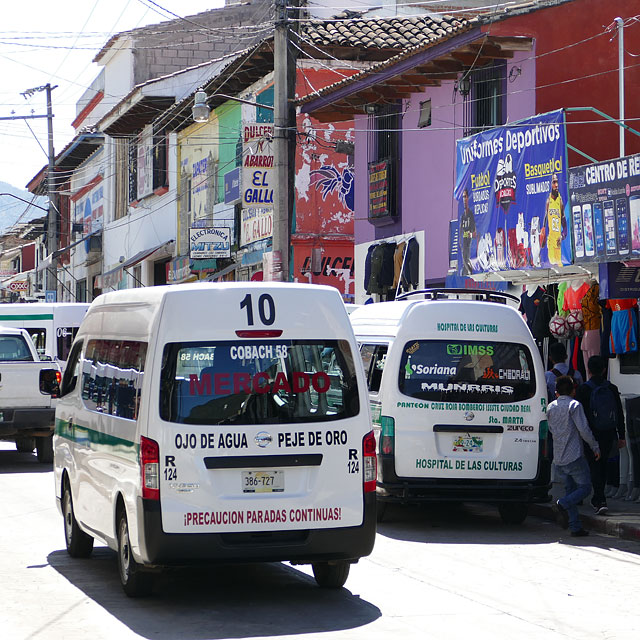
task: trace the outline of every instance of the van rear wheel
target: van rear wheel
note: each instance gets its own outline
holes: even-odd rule
[[[499,513],[502,520],[505,524],[518,525],[523,523],[528,514],[528,504],[524,503],[500,503],[498,506]]]
[[[35,447],[35,442],[34,438],[30,437],[17,437],[15,441],[17,451],[23,453],[32,453]]]
[[[64,522],[64,531],[66,547],[67,551],[72,558],[88,558],[92,552],[94,541],[93,537],[81,530],[74,515],[72,499],[70,487],[68,481],[65,483],[62,502],[62,507]]]
[[[350,568],[350,563],[346,561],[339,561],[332,563],[313,563],[312,566],[314,577],[318,585],[323,588],[341,588],[345,583],[348,577]]]
[[[136,562],[132,554],[130,540],[128,530],[128,524],[125,510],[121,509],[118,519],[118,567],[121,583],[125,594],[130,597],[142,597],[150,594],[153,587],[153,575],[143,570],[140,564]]]
[[[37,460],[41,463],[49,463],[53,462],[53,435],[36,437]]]

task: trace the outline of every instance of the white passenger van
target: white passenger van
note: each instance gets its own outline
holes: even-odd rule
[[[41,359],[47,356],[60,364],[63,370],[74,338],[90,303],[2,303],[0,307],[0,326],[5,326],[26,329],[35,344],[37,352]]]
[[[117,551],[121,581],[127,595],[144,595],[152,588],[152,572],[164,566],[222,562],[289,561],[294,564],[311,563],[319,586],[342,587],[352,563],[371,552],[374,543],[376,456],[365,381],[352,328],[338,291],[332,287],[303,284],[244,282],[215,284],[191,284],[123,290],[102,295],[93,302],[73,344],[56,411],[54,470],[57,502],[63,515],[67,550],[72,557],[89,556],[95,537]]]
[[[518,311],[505,303],[512,297],[507,294],[472,292],[464,290],[426,290],[400,296],[398,301],[364,305],[350,315],[364,364],[378,446],[377,489],[379,520],[388,502],[469,501],[496,503],[504,522],[520,524],[526,517],[529,503],[549,501],[550,463],[546,455],[546,388],[543,365],[530,331]]]

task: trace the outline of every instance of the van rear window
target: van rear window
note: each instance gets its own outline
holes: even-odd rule
[[[164,348],[160,396],[160,415],[165,420],[176,423],[209,425],[224,424],[251,424],[329,421],[356,416],[360,410],[353,354],[347,341],[237,341],[169,343]]]
[[[516,402],[532,398],[536,393],[535,372],[532,357],[528,347],[519,344],[499,342],[453,341],[417,341],[409,341],[404,347],[399,372],[399,388],[402,393],[417,399],[471,402],[502,403]]]

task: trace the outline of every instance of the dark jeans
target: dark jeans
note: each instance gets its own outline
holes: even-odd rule
[[[592,452],[589,447],[585,447],[585,453],[589,464],[593,489],[592,504],[596,506],[606,503],[604,492],[607,476],[607,469],[610,453],[614,443],[618,438],[616,430],[603,431],[593,432],[600,448],[601,456],[599,460],[595,460]]]
[[[582,527],[577,506],[591,491],[590,473],[586,459],[582,455],[580,458],[566,465],[554,465],[556,472],[556,481],[563,482],[565,489],[565,496],[559,499],[558,503],[567,510],[569,518],[569,527],[572,532],[578,532]]]

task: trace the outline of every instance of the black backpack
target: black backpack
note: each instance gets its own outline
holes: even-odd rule
[[[589,409],[592,418],[591,425],[594,431],[607,431],[617,428],[618,406],[616,400],[615,393],[610,383],[606,380],[597,385],[591,379],[586,383],[591,389]]]

